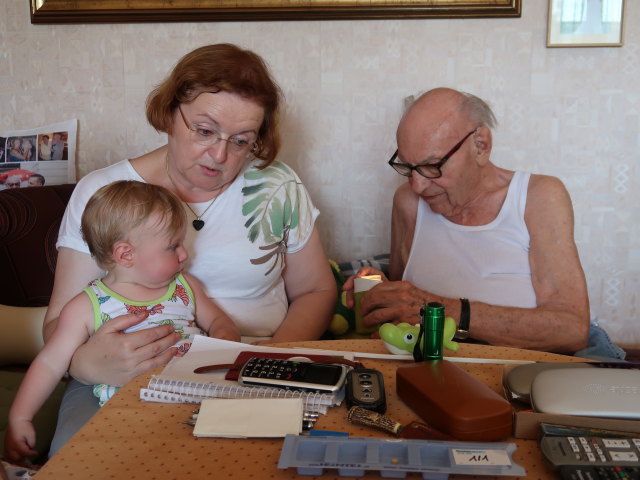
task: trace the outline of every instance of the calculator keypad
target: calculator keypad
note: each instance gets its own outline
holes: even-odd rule
[[[267,358],[251,358],[245,365],[241,374],[246,377],[275,379],[277,380],[296,381],[303,377],[306,366],[304,362],[297,362],[279,359]]]
[[[238,380],[240,384],[250,386],[261,386],[291,389],[299,389],[322,393],[333,393],[342,388],[348,369],[343,365],[325,363],[309,362],[262,357],[253,357],[247,361],[240,371]]]

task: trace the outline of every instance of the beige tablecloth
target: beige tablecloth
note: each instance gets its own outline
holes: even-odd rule
[[[321,477],[298,476],[295,469],[280,470],[277,466],[283,439],[234,439],[194,438],[191,427],[180,423],[191,415],[194,405],[147,403],[139,400],[139,389],[147,384],[152,373],[159,373],[159,369],[141,376],[125,386],[37,474],[37,480],[56,479],[188,479],[291,479],[320,478],[324,480],[341,478],[336,470],[326,469]],[[579,361],[572,357],[511,348],[463,344],[454,356],[545,361]],[[362,359],[366,367],[380,370],[384,376],[388,406],[387,415],[404,424],[419,418],[398,399],[395,389],[395,370],[406,361]],[[527,470],[526,479],[543,479],[554,478],[554,473],[544,462],[535,441],[507,439],[518,445],[513,459]],[[346,407],[334,407],[315,424],[317,429],[347,431],[351,436],[384,437],[385,433],[348,423],[346,419]],[[380,340],[339,340],[295,343],[280,345],[376,353],[388,353]],[[501,381],[502,365],[462,363],[459,365],[498,392],[502,393]],[[380,478],[379,472],[367,472],[363,478]],[[406,478],[422,478],[418,474],[410,473]],[[494,477],[478,476],[485,479]]]

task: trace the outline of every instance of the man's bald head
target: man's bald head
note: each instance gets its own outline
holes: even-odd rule
[[[483,126],[493,129],[497,124],[496,118],[488,104],[480,98],[474,95],[448,88],[434,88],[423,94],[408,108],[400,122],[398,129],[402,128],[404,124],[429,123],[438,128],[443,124],[459,121],[467,122],[479,126]]]
[[[413,164],[436,163],[445,156],[452,146],[467,133],[475,130],[474,141],[481,141],[481,153],[488,154],[491,149],[491,130],[497,123],[494,115],[487,103],[477,96],[449,88],[436,88],[423,94],[408,107],[398,126],[396,137],[398,147],[397,156],[401,162]]]

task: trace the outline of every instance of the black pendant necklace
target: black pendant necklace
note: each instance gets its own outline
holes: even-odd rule
[[[192,222],[193,227],[196,231],[200,231],[204,227],[205,223],[202,218],[215,202],[218,197],[214,197],[213,199],[201,215],[197,215],[196,213],[189,204],[190,203],[184,202],[184,203],[193,214],[196,218]]]
[[[195,218],[192,222],[193,227],[196,231],[200,231],[204,227],[205,223],[202,218],[206,213],[214,204],[218,197],[216,195],[211,201],[204,211],[198,216],[188,202],[183,202],[187,207],[193,214]],[[178,191],[177,187],[169,173],[169,165],[168,167],[169,155],[167,151],[165,166],[166,164],[166,173],[177,194]]]
[[[203,220],[197,218],[193,220],[192,224],[195,230],[198,231],[202,229],[205,223]]]

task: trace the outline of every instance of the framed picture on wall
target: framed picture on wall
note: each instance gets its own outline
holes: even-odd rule
[[[547,42],[547,47],[583,47],[622,46],[624,7],[624,0],[549,0]]]
[[[29,0],[31,5],[31,23],[37,24],[172,22],[302,20],[371,19],[460,18],[482,18],[521,17],[522,0],[325,0],[99,0]]]

